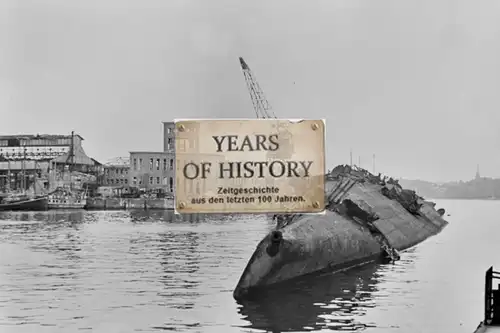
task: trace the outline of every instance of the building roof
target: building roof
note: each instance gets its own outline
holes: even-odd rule
[[[127,157],[116,157],[112,159],[111,159],[105,163],[105,166],[121,166],[126,167],[124,166],[129,166],[130,162],[130,159]]]
[[[47,140],[62,139],[71,138],[71,135],[66,135],[46,134],[19,134],[15,135],[0,135],[0,140],[11,139],[26,139],[30,140],[35,139],[49,139]],[[83,142],[84,138],[78,134],[74,133],[76,134],[73,135],[79,137]]]
[[[95,163],[95,165],[101,166],[103,164],[101,163],[100,162],[93,158],[90,159]]]
[[[173,154],[172,152],[158,151],[131,151],[128,153],[133,154],[160,154],[169,155]]]
[[[76,164],[85,165],[96,165],[94,161],[94,160],[87,156],[84,152],[80,151],[75,151],[73,156],[72,157],[70,156],[70,152],[68,150],[68,152],[53,159],[52,161],[56,162],[57,163],[66,163],[68,162],[70,158],[72,159],[72,163]]]

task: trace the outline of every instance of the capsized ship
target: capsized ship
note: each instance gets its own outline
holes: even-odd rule
[[[327,207],[324,215],[276,215],[277,227],[263,238],[252,255],[232,295],[237,300],[251,296],[274,284],[314,273],[340,270],[379,260],[395,261],[399,259],[399,252],[414,246],[439,232],[449,223],[443,219],[444,209],[435,210],[435,204],[420,197],[413,191],[404,189],[393,179],[374,175],[363,169],[339,165],[326,177],[325,186]]]

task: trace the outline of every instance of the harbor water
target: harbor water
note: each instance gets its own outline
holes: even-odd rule
[[[263,217],[210,217],[200,220],[188,217],[181,219],[166,211],[52,211],[40,213],[0,213],[0,333],[45,332],[193,332],[314,332],[334,330],[374,332],[473,332],[483,316],[484,271],[491,265],[500,266],[497,236],[500,232],[500,201],[480,201],[438,200],[436,208],[445,207],[450,223],[443,232],[401,255],[401,260],[393,264],[372,264],[341,273],[312,277],[269,291],[264,299],[238,304],[232,297],[232,292],[247,262],[260,239],[273,227],[273,223]]]

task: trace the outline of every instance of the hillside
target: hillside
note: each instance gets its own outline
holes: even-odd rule
[[[465,181],[443,183],[439,184],[426,181],[401,179],[399,182],[403,187],[414,190],[420,195],[427,198],[469,199],[500,199],[500,179],[479,177],[479,178],[464,182]]]

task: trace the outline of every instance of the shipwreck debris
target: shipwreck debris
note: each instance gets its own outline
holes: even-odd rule
[[[394,200],[398,202],[409,212],[414,215],[419,214],[419,211],[422,205],[422,204],[418,202],[422,199],[415,192],[411,190],[403,189],[401,187],[395,186],[388,188],[388,186],[384,186],[381,190],[382,194],[388,198]]]

